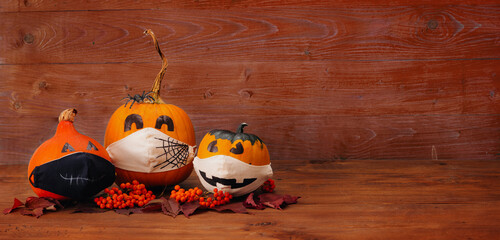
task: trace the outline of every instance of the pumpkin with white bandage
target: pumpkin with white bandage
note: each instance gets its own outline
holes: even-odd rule
[[[165,103],[160,97],[161,82],[168,64],[167,60],[161,51],[156,37],[150,29],[146,33],[152,37],[155,47],[163,61],[163,65],[154,82],[151,92],[126,97],[127,102],[113,113],[108,123],[105,135],[105,146],[116,167],[117,176],[116,180],[118,184],[137,180],[149,187],[172,185],[183,181],[191,174],[193,167],[195,136],[194,129],[189,117],[182,109],[174,105]]]
[[[194,161],[194,169],[205,189],[211,191],[215,188],[222,190],[236,196],[240,196],[254,191],[273,175],[268,149],[262,140],[254,134],[244,133],[243,128],[248,125],[242,122],[235,133],[227,130],[213,130],[207,133],[200,143],[197,156]]]

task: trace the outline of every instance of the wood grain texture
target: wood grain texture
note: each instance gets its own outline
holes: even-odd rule
[[[500,196],[497,190],[500,186],[499,161],[472,160],[450,161],[353,160],[347,161],[328,161],[278,160],[273,162],[278,193],[300,195],[299,204],[291,205],[282,211],[268,209],[261,211],[251,211],[252,214],[229,214],[210,212],[193,215],[189,219],[179,215],[174,219],[159,213],[125,216],[110,212],[95,214],[72,214],[70,209],[46,214],[39,219],[23,216],[15,213],[0,216],[1,239],[52,239],[56,238],[77,239],[94,239],[139,238],[143,237],[154,238],[167,236],[171,238],[203,239],[213,237],[232,239],[432,239],[495,239],[499,233]],[[5,208],[11,206],[14,196],[22,200],[33,194],[26,179],[26,165],[11,165],[0,168],[0,206]],[[200,186],[195,174],[181,185],[186,188]]]
[[[234,64],[188,63],[171,63],[162,91],[163,98],[168,102],[181,107],[189,114],[195,127],[197,142],[211,129],[217,128],[234,130],[239,122],[249,122],[248,131],[252,131],[265,140],[273,158],[304,159],[429,159],[433,145],[441,159],[496,159],[500,150],[498,142],[500,136],[499,81],[495,71],[497,61],[471,61],[356,62],[346,66],[344,62],[276,63],[238,63]],[[4,75],[4,83],[0,88],[2,95],[0,104],[5,110],[0,129],[2,133],[0,155],[4,163],[26,163],[37,146],[54,134],[59,111],[73,106],[79,110],[76,125],[79,130],[102,143],[107,122],[113,111],[123,103],[122,98],[128,94],[136,94],[150,89],[159,64],[132,64],[43,64],[28,69],[23,65],[2,65],[0,70]]]
[[[214,128],[234,129],[237,124],[244,121],[250,124],[249,130],[262,137],[270,148],[272,158],[331,160],[340,159],[499,159],[500,147],[500,81],[498,76],[500,57],[500,6],[494,1],[390,1],[382,5],[375,1],[218,1],[104,1],[12,0],[0,3],[0,131],[0,164],[27,163],[34,149],[52,135],[56,125],[56,117],[63,108],[74,107],[80,110],[76,126],[80,131],[102,142],[107,121],[124,96],[149,90],[153,80],[160,67],[160,61],[150,39],[142,33],[146,27],[154,30],[170,63],[161,93],[167,101],[184,109],[192,119],[198,143],[207,131]]]
[[[484,0],[480,1],[474,0],[444,0],[440,1],[426,0],[413,1],[397,0],[380,2],[375,0],[287,0],[286,2],[279,0],[219,0],[215,1],[207,0],[181,1],[164,0],[150,1],[124,0],[97,0],[75,1],[43,0],[11,0],[4,5],[11,6],[11,10],[28,11],[51,11],[74,10],[96,10],[111,9],[116,10],[139,9],[168,9],[177,8],[200,9],[230,9],[239,8],[272,7],[294,6],[303,7],[344,7],[353,8],[361,6],[365,7],[388,6],[413,5],[431,5],[435,6],[450,5],[467,5],[471,4],[478,5],[496,5],[499,3],[494,0]]]
[[[442,59],[498,59],[500,30],[499,20],[500,6],[438,6],[404,6],[400,7],[379,7],[352,9],[342,8],[301,8],[295,7],[224,10],[175,9],[156,10],[24,12],[0,14],[0,33],[3,43],[0,47],[0,64],[67,63],[146,62],[151,62],[151,41],[141,33],[147,28],[154,29],[164,50],[168,53],[168,57],[177,61],[223,62],[242,61],[368,60],[372,61]]]

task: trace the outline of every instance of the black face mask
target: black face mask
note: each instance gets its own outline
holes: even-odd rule
[[[30,175],[29,180],[34,187],[76,200],[87,198],[93,196],[112,184],[115,180],[115,169],[113,164],[107,160],[99,156],[89,153],[79,152],[68,155],[56,160],[51,161],[36,167]]]

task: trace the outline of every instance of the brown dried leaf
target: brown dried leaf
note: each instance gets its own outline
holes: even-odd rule
[[[33,197],[28,197],[26,201],[25,206],[27,209],[46,208],[53,207],[57,205],[58,206],[62,207],[62,205],[56,200],[51,198],[47,198],[41,197],[43,198]]]
[[[190,214],[191,215],[201,206],[199,202],[198,201],[194,201],[192,202],[187,202],[181,205],[181,210],[185,216],[189,218]]]
[[[8,214],[12,212],[14,210],[24,205],[25,204],[21,202],[21,201],[16,198],[14,198],[14,203],[12,207],[11,208],[7,208],[3,210],[4,215],[5,214]]]
[[[167,215],[171,216],[175,218],[179,213],[181,208],[179,203],[173,199],[169,198],[170,199],[162,198],[162,202],[161,208],[162,206],[162,212],[166,215]]]
[[[261,202],[260,204],[260,200],[259,200],[254,197],[254,193],[253,192],[249,194],[243,203],[243,205],[247,208],[259,209],[260,210],[265,209],[265,207]]]
[[[75,205],[75,210],[71,213],[100,213],[108,211],[108,210],[96,207],[95,203],[85,202],[80,202]]]
[[[116,209],[114,211],[119,214],[128,215],[133,214],[142,213],[142,209],[137,207],[133,208],[130,208]]]
[[[38,218],[43,215],[43,208],[40,207],[40,208],[29,209],[25,208],[21,209],[20,213],[23,215],[29,216],[33,216]]]
[[[299,198],[301,197],[297,196],[284,195],[283,198],[285,203],[288,204],[293,204],[297,203]]]
[[[279,209],[280,210],[285,206],[288,204],[292,204],[297,203],[297,199],[300,197],[296,197],[288,195],[282,195],[274,193],[265,193],[258,196],[259,200],[262,204],[271,208]]]
[[[162,211],[162,203],[158,202],[154,202],[156,203],[151,203],[144,206],[141,211],[143,213],[147,213],[158,212]]]
[[[213,209],[219,212],[226,211],[230,211],[236,213],[240,213],[247,214],[248,212],[246,207],[245,207],[243,202],[233,202],[223,205],[215,206]]]

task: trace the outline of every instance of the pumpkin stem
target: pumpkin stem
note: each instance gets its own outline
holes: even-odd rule
[[[61,112],[61,114],[59,116],[59,122],[63,121],[67,121],[74,122],[74,119],[77,113],[77,110],[72,108],[70,108]]]
[[[246,123],[241,123],[238,128],[237,127],[236,133],[243,133],[243,128],[249,125]]]
[[[155,99],[153,103],[164,103],[162,99],[160,97],[160,93],[161,83],[166,71],[168,64],[168,62],[166,58],[163,54],[159,46],[158,40],[157,39],[154,33],[149,29],[148,29],[143,33],[148,34],[152,37],[154,45],[162,60],[162,67],[160,71],[157,75],[151,90],[152,94],[151,96]]]

